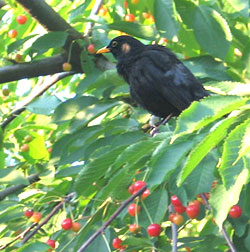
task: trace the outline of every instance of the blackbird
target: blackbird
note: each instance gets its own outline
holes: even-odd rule
[[[128,36],[119,36],[110,41],[108,46],[97,51],[97,54],[111,52],[117,60],[117,72],[123,77],[130,87],[130,93],[133,99],[141,106],[152,114],[156,116],[165,118],[169,116],[177,116],[194,101],[209,95],[209,94],[204,88],[199,80],[195,78],[193,74],[184,65],[181,61],[177,59],[176,55],[167,48],[159,45],[145,45],[135,38]]]

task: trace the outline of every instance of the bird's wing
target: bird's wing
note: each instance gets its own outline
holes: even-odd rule
[[[141,87],[143,86],[149,85],[157,91],[162,98],[166,99],[170,103],[177,109],[181,111],[188,107],[192,101],[200,99],[207,94],[205,90],[201,84],[185,66],[175,56],[175,55],[167,50],[146,50],[141,56],[134,64],[134,75],[138,74],[134,79],[138,82]]]

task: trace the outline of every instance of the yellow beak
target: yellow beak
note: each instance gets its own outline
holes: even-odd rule
[[[100,49],[95,53],[98,54],[106,53],[110,52],[110,49],[106,47]]]

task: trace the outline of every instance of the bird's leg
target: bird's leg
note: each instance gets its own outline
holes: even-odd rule
[[[150,132],[151,136],[153,137],[159,133],[159,129],[161,125],[165,125],[171,118],[173,114],[172,113],[170,114],[164,119],[155,127],[153,127],[153,128]]]

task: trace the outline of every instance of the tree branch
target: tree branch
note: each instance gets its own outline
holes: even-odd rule
[[[51,31],[67,31],[70,35],[72,38],[76,39],[78,38],[82,38],[82,34],[77,31],[69,24],[55,11],[43,0],[38,1],[36,0],[16,0],[19,4],[23,6],[23,8],[41,24],[46,30]]]
[[[222,225],[222,230],[221,230],[224,237],[231,251],[232,252],[237,252],[237,251],[229,237],[225,229],[224,225]],[[202,193],[201,196],[204,202],[207,209],[211,211],[212,209],[204,193]]]
[[[61,55],[58,55],[27,63],[22,63],[9,66],[1,67],[0,70],[0,83],[11,82],[9,81],[14,81],[26,78],[30,78],[39,76],[48,75],[61,72],[63,71],[62,67],[63,63],[67,60]]]
[[[126,200],[124,202],[123,201],[121,205],[113,214],[108,220],[108,221],[103,224],[86,242],[80,247],[77,252],[81,252],[85,251],[86,248],[96,239],[98,235],[100,235],[110,224],[122,211],[128,204],[134,200],[134,199],[145,191],[147,187],[147,185],[141,188],[141,189]]]
[[[41,84],[39,85],[38,83],[32,90],[32,91],[29,96],[25,99],[16,107],[2,124],[1,126],[3,130],[4,130],[6,126],[20,114],[25,110],[25,106],[26,106],[30,103],[37,97],[41,95],[49,88],[57,82],[62,79],[68,76],[73,74],[73,72],[63,72],[63,73],[52,76],[49,80],[45,81]]]
[[[2,0],[0,0],[0,8],[1,8],[7,4]]]
[[[1,201],[7,197],[7,196],[16,192],[28,186],[29,185],[19,184],[21,185],[16,185],[9,187],[3,191],[0,192],[0,201]],[[40,180],[39,175],[40,174],[35,174],[28,177],[28,179],[29,183],[31,184],[35,182]]]
[[[35,235],[38,230],[44,225],[58,212],[61,207],[62,209],[63,204],[66,202],[67,202],[71,201],[75,194],[76,193],[71,193],[64,198],[57,204],[46,218],[39,224],[37,226],[32,232],[23,239],[23,244],[27,242],[31,237]]]

